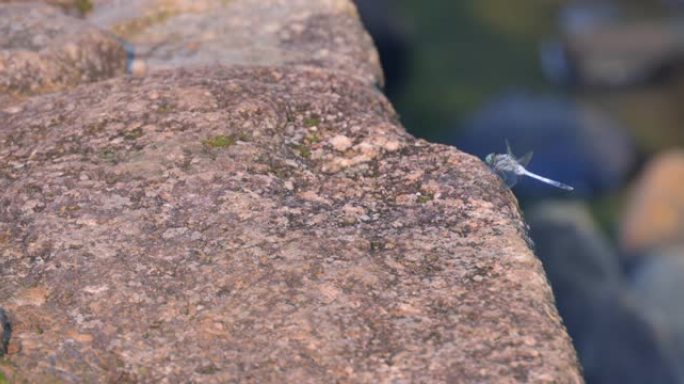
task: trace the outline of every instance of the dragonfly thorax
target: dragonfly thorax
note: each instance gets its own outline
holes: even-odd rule
[[[525,170],[518,162],[515,158],[507,154],[491,154],[491,162],[487,162],[498,172],[510,172],[515,174],[520,175],[524,174]]]

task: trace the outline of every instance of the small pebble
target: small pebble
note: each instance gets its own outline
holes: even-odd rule
[[[351,139],[346,136],[342,135],[336,135],[336,136],[331,139],[330,138],[330,143],[333,147],[334,149],[338,151],[343,152],[350,148],[352,146],[352,142]]]

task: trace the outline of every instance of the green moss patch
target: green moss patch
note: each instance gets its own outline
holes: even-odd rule
[[[424,204],[434,199],[434,194],[430,193],[421,193],[421,195],[417,197],[417,202],[421,204]]]
[[[298,154],[302,157],[308,159],[310,158],[312,154],[311,149],[307,146],[303,144],[296,146],[295,148]]]
[[[99,155],[100,158],[104,160],[113,164],[114,164],[118,162],[118,156],[116,150],[109,148],[105,148]]]
[[[308,128],[312,127],[317,126],[319,125],[321,121],[319,117],[314,116],[312,117],[307,117],[306,119],[305,117],[303,122],[305,127]]]
[[[139,127],[135,129],[124,133],[124,139],[129,140],[135,140],[143,136],[144,133],[141,127]]]
[[[76,8],[81,14],[85,14],[89,12],[93,9],[93,3],[89,0],[75,0],[74,4]]]
[[[207,139],[202,142],[206,147],[214,149],[224,149],[229,147],[235,144],[237,140],[233,135],[217,135]]]

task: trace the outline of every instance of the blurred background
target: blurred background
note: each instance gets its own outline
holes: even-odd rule
[[[386,89],[408,130],[416,136],[451,145],[481,158],[490,152],[504,152],[507,138],[517,155],[535,151],[529,170],[576,187],[572,194],[531,180],[522,180],[513,189],[523,207],[537,255],[542,260],[556,297],[557,305],[575,345],[587,383],[684,383],[684,61],[684,1],[672,0],[575,1],[567,0],[356,0],[362,17],[378,46],[386,75]]]

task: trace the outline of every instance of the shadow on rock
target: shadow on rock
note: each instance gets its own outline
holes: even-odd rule
[[[4,356],[7,353],[8,349],[9,342],[11,338],[12,329],[10,320],[4,309],[0,307],[0,357]]]

